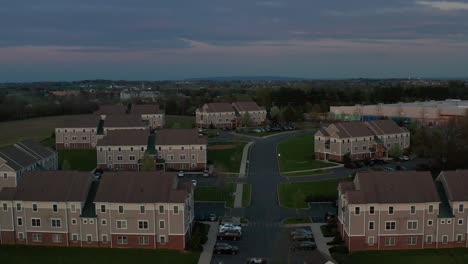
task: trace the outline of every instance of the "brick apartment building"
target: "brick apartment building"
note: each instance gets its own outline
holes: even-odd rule
[[[100,181],[96,181],[92,175],[86,172],[58,171],[48,171],[46,172],[27,172],[16,188],[2,188],[0,192],[0,244],[21,245],[33,245],[85,247],[134,248],[161,248],[183,250],[190,234],[193,221],[193,196],[191,185],[178,183],[176,173],[134,172],[105,172]]]
[[[155,129],[164,127],[165,123],[165,114],[160,110],[159,105],[153,104],[130,104],[126,105],[103,105],[94,113],[103,117],[112,115],[117,116],[133,115],[138,116],[138,118],[142,120],[147,121],[150,128]]]
[[[468,171],[446,171],[441,173],[434,183],[430,172],[384,172],[358,173],[352,182],[341,182],[338,187],[338,229],[349,251],[439,248],[468,247],[467,241],[468,197],[466,190],[468,186]]]
[[[240,126],[243,117],[247,112],[250,116],[253,126],[258,126],[264,124],[266,119],[266,111],[264,108],[260,107],[253,101],[247,101],[247,102],[221,103],[208,103],[196,110],[196,123],[198,128],[208,128],[212,127],[217,128],[235,128]]]
[[[325,128],[321,128],[315,133],[314,140],[315,155],[316,159],[328,160],[340,162],[343,162],[344,156],[349,153],[351,160],[361,160],[388,157],[388,151],[394,146],[399,147],[402,151],[408,149],[410,145],[410,132],[404,127],[399,127],[396,123],[391,120],[375,120],[377,121],[357,122],[342,122],[332,124]]]

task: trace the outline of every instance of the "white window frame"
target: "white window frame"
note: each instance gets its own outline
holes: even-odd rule
[[[107,219],[101,219],[101,225],[106,226],[107,224]]]
[[[161,229],[166,229],[166,227],[165,220],[159,220],[158,228]],[[163,225],[163,227],[161,227],[161,222]]]
[[[31,218],[31,226],[34,227],[41,227],[41,219],[39,218]],[[33,223],[36,222],[36,224]],[[37,223],[38,220],[38,225]]]
[[[418,221],[416,220],[408,220],[407,223],[407,230],[417,230],[418,228]],[[415,227],[412,226],[415,224]]]
[[[463,221],[464,223],[463,218],[459,218],[457,222],[459,226],[460,225],[463,225]]]
[[[52,234],[52,242],[55,243],[61,243],[63,240],[62,234]],[[58,238],[60,239],[55,239]]]
[[[442,238],[442,244],[448,244],[448,235],[443,235]]]
[[[59,218],[51,218],[51,228],[60,228],[62,227],[61,223],[61,219]],[[55,225],[54,227],[54,223],[55,221]],[[58,227],[57,225],[58,223]]]
[[[354,209],[354,214],[356,215],[360,215],[361,211],[359,206],[356,206]]]
[[[147,220],[138,220],[137,222],[138,226],[138,230],[148,230],[149,228],[149,221]],[[145,228],[145,224],[146,222],[146,226]]]
[[[387,246],[395,246],[396,244],[396,238],[394,237],[385,237],[384,241],[384,245]],[[392,243],[387,243],[387,241],[390,242]]]
[[[394,213],[394,206],[389,206],[388,209],[388,213],[389,215],[393,215]]]
[[[164,214],[165,210],[165,206],[163,205],[159,205],[158,208],[158,213],[160,214]],[[162,208],[162,213],[161,211]]]
[[[32,206],[32,212],[38,212],[38,208],[37,203],[33,203]]]
[[[417,245],[417,236],[409,236],[407,240],[407,245],[408,245],[412,246]]]
[[[369,206],[369,215],[374,215],[375,213],[375,207],[373,206]]]
[[[433,242],[432,237],[432,235],[427,235],[426,238],[425,243],[430,244],[434,243]]]
[[[17,226],[23,226],[24,222],[23,223],[23,218],[21,217],[17,217],[17,223],[16,221]],[[22,224],[19,223],[20,221],[21,223]]]
[[[72,225],[76,225],[77,223],[77,219],[76,218],[72,218],[71,221]]]
[[[372,245],[371,246],[375,244],[375,238],[372,236],[368,237],[368,241],[367,239],[368,245]]]
[[[39,233],[32,233],[32,242],[42,242],[42,235]]]
[[[109,242],[108,237],[108,235],[106,234],[102,234],[101,239],[102,242],[104,243],[108,243]]]
[[[368,230],[375,230],[375,222],[373,221],[369,221],[368,224]],[[370,228],[371,226],[371,222],[372,224],[372,229]]]
[[[174,205],[173,208],[173,213],[175,214],[179,214],[180,210],[179,211],[179,206],[178,205]]]
[[[147,236],[139,236],[138,239],[138,244],[141,245],[149,245],[149,237]]]
[[[416,207],[417,206],[414,205],[410,206],[410,214],[414,215],[415,213],[416,215],[417,209],[416,211]],[[412,210],[414,207],[414,213]]]
[[[123,236],[118,236],[117,239],[117,244],[120,245],[124,245],[128,244],[128,238],[129,237],[125,236],[121,235]]]
[[[127,229],[127,221],[125,220],[116,220],[116,229],[120,229],[123,230]],[[119,224],[120,222],[120,226],[119,228]]]
[[[25,239],[24,234],[23,232],[18,232],[18,234],[17,238],[20,240],[24,240]]]
[[[79,238],[78,234],[74,233],[72,235],[72,240],[73,242],[77,242]]]
[[[385,224],[385,230],[388,231],[396,230],[396,221],[386,221]],[[387,228],[387,222],[388,224],[389,222],[390,226],[391,227],[391,223],[394,223],[395,228],[391,229],[393,228],[391,228]]]
[[[118,213],[120,214],[124,214],[124,209],[123,205],[119,205],[118,208]]]
[[[166,236],[164,235],[160,235],[159,238],[158,242],[162,244],[166,244],[167,242]],[[163,239],[164,241],[165,242],[162,241]]]
[[[464,235],[462,234],[456,234],[456,238],[455,242],[459,243],[463,242]]]
[[[140,214],[146,214],[146,209],[145,205],[140,205]]]
[[[427,222],[428,227],[429,226],[433,226],[433,219],[428,219]]]

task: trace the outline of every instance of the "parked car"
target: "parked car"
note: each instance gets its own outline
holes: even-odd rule
[[[300,229],[295,229],[291,231],[290,235],[293,237],[297,235],[305,234],[312,235],[312,231],[310,229],[298,228]]]
[[[193,187],[196,187],[197,185],[197,180],[193,179],[191,180]]]
[[[297,244],[295,244],[292,248],[293,251],[304,250],[313,250],[317,248],[317,246],[315,242],[311,241],[304,241]]]
[[[247,259],[246,263],[249,264],[266,264],[267,262],[268,261],[264,258],[251,258]]]
[[[220,225],[219,228],[219,232],[222,232],[230,230],[234,230],[240,232],[242,232],[242,227],[233,225]]]
[[[357,168],[355,163],[347,163],[343,166],[346,168],[351,169],[356,169]]]
[[[239,250],[238,247],[230,245],[231,244],[225,243],[216,243],[213,251],[216,254],[231,254],[233,255],[238,254]]]
[[[203,173],[203,177],[209,177],[209,171],[208,170],[204,170]]]
[[[395,171],[395,169],[390,167],[384,167],[384,171],[391,172],[391,171]]]
[[[178,177],[184,177],[184,172],[183,171],[179,171],[178,173]]]
[[[217,239],[220,240],[231,240],[236,241],[240,239],[241,237],[241,233],[237,231],[233,230],[228,231],[220,232],[219,232],[217,236]]]
[[[356,167],[357,168],[361,168],[365,165],[361,162],[356,162],[354,163]]]
[[[409,161],[410,159],[410,157],[405,155],[398,158],[400,159],[398,160],[403,161]]]
[[[209,219],[212,223],[213,222],[217,221],[217,217],[216,214],[212,213],[210,214],[209,215]]]
[[[311,234],[297,234],[292,237],[293,242],[294,241],[315,241],[314,236]]]
[[[405,171],[408,169],[406,167],[399,165],[398,165],[394,168],[398,171]]]
[[[381,159],[375,159],[374,161],[376,165],[380,165],[387,164],[387,162],[385,160]]]

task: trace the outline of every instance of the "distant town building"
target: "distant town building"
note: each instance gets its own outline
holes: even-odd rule
[[[419,122],[424,124],[433,125],[443,124],[448,122],[451,120],[456,120],[465,117],[468,109],[468,101],[464,100],[448,99],[444,101],[432,101],[405,103],[366,105],[344,106],[330,106],[330,113],[335,119],[353,121],[359,120],[364,121],[375,120],[383,118],[388,118],[392,119],[396,122],[402,121],[407,123],[414,122]]]
[[[49,91],[49,94],[57,97],[61,97],[76,96],[80,95],[81,93],[80,91],[76,91],[71,90],[67,91]]]
[[[468,197],[468,171],[442,171],[434,183],[430,172],[403,171],[405,172],[358,172],[356,176],[352,182],[341,182],[338,187],[338,229],[349,251],[376,250],[389,250],[439,248],[468,247],[467,233]]]
[[[388,157],[388,152],[392,147],[396,147],[403,151],[409,148],[410,144],[410,133],[406,127],[399,127],[396,123],[391,120],[375,120],[377,121],[357,122],[342,122],[332,124],[325,128],[321,128],[315,133],[314,140],[314,150],[316,159],[336,161],[343,162],[345,155],[349,155],[351,161],[358,160],[375,159]]]
[[[217,128],[235,128],[241,125],[242,119],[247,112],[249,115],[253,126],[258,126],[264,124],[266,119],[266,111],[264,108],[260,107],[253,101],[248,102],[222,103],[208,103],[196,110],[196,123],[198,128],[208,128],[212,127]]]
[[[145,90],[133,91],[126,90],[121,92],[120,93],[120,99],[123,101],[129,100],[135,98],[154,99],[156,99],[160,94],[160,92],[156,91],[149,90]]]

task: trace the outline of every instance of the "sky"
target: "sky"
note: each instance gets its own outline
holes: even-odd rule
[[[349,78],[468,77],[468,1],[396,0],[159,0],[41,0],[0,0],[0,82],[29,81],[63,81],[84,79],[171,80],[199,77],[236,76],[258,76],[267,75],[312,78]]]

